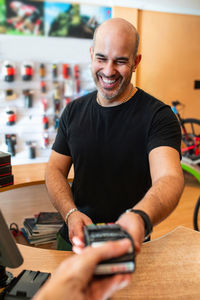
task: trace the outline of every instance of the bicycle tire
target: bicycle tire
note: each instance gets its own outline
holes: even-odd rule
[[[193,224],[194,230],[199,231],[198,221],[198,217],[200,204],[200,196],[199,199],[198,199],[194,209],[193,220]]]
[[[189,126],[191,130],[192,128],[192,132],[190,133],[189,131],[189,134],[192,134],[197,137],[200,137],[200,120],[198,119],[190,118],[186,118],[188,119],[183,119],[181,123],[185,126],[188,125],[188,128]]]
[[[182,141],[186,146],[187,147],[195,144],[195,137],[200,137],[200,120],[198,119],[191,118],[187,118],[182,120],[181,124],[186,130],[187,136],[185,133],[182,127]],[[189,153],[189,154],[193,154],[191,150]]]

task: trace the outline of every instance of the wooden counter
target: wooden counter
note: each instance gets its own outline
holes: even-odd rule
[[[136,271],[132,276],[132,280],[129,286],[115,294],[111,299],[115,300],[156,299],[185,299],[200,300],[200,233],[190,229],[180,226],[168,234],[160,238],[147,243],[143,244],[141,253],[137,256],[136,263]],[[19,268],[11,271],[17,276],[22,269],[37,270],[45,272],[52,272],[63,259],[71,255],[71,252],[58,251],[54,250],[38,249],[25,246],[19,244],[19,248],[24,258],[24,263]]]
[[[44,183],[45,174],[45,170],[47,165],[47,163],[34,163],[32,164],[16,165],[12,166],[12,173],[14,176],[14,184],[10,186],[2,188],[0,188],[0,192],[20,187],[28,185],[32,185],[37,184]],[[73,167],[72,167],[69,173],[68,180],[70,183],[73,179],[74,175]]]

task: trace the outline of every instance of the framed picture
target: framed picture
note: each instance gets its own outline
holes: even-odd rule
[[[44,16],[44,3],[39,1],[19,1],[7,0],[6,3],[6,33],[8,34],[19,35],[31,35],[40,36],[44,34],[44,24],[43,20]]]
[[[45,35],[49,36],[58,37],[72,37],[81,38],[92,39],[95,30],[97,26],[107,19],[111,18],[111,11],[112,11],[110,7],[102,7],[91,5],[84,5],[65,3],[49,2],[45,2],[44,7],[45,33]]]

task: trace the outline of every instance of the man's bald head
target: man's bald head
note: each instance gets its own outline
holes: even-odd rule
[[[133,52],[134,58],[136,55],[138,50],[139,42],[139,35],[135,27],[129,22],[124,19],[120,18],[113,18],[108,20],[107,20],[97,27],[94,33],[93,40],[93,48],[95,47],[95,43],[98,38],[98,36],[105,36],[112,32],[115,32],[116,36],[116,37],[120,38],[121,36],[126,34],[129,39],[130,41],[131,39],[131,43],[133,46]]]

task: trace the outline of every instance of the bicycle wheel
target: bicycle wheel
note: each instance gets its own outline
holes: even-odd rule
[[[187,119],[182,120],[181,124],[182,132],[182,149],[187,149],[185,148],[190,147],[196,145],[195,148],[186,150],[182,152],[183,155],[188,156],[194,155],[195,157],[195,152],[197,149],[197,147],[200,153],[200,143],[197,144],[197,141],[195,145],[195,139],[196,137],[200,137],[200,120],[191,118],[189,118]]]
[[[198,218],[199,213],[200,201],[200,196],[195,206],[193,217],[193,222],[194,230],[199,231]]]

